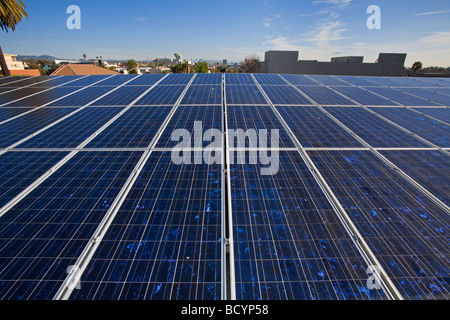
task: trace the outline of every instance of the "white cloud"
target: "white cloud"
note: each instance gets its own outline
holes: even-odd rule
[[[143,22],[149,19],[147,18],[149,17],[139,17],[135,18],[135,21],[139,22]]]
[[[340,8],[344,8],[350,5],[353,0],[314,0],[312,5],[316,5],[323,4]]]
[[[436,32],[431,35],[424,37],[419,39],[418,42],[426,45],[439,46],[450,46],[450,34],[449,30],[444,32]]]
[[[424,16],[433,15],[442,14],[450,12],[450,10],[444,10],[440,11],[426,12],[419,13],[414,15],[417,16]]]

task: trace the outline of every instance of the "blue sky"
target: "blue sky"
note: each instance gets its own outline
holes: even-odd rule
[[[84,52],[90,57],[102,56],[106,59],[153,59],[157,57],[172,57],[176,51],[188,59],[225,59],[238,62],[248,55],[256,53],[263,59],[265,50],[300,50],[300,59],[315,59],[327,61],[338,52],[340,56],[351,55],[364,55],[366,63],[375,61],[379,52],[408,52],[407,66],[420,59],[427,66],[433,65],[450,66],[450,0],[275,0],[240,0],[222,1],[210,0],[170,1],[136,0],[132,1],[98,0],[24,0],[30,18],[23,21],[13,33],[0,33],[0,42],[4,52],[18,54],[47,54],[62,58],[81,58]],[[66,12],[68,5],[78,5],[81,9],[81,30],[68,30],[65,22],[69,16]],[[381,9],[381,30],[369,30],[365,24],[370,15],[366,12],[369,5],[378,5]]]

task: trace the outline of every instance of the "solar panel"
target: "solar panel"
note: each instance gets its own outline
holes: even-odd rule
[[[72,148],[76,147],[89,137],[111,119],[124,109],[123,108],[115,107],[102,107],[100,108],[86,108],[80,111],[55,125],[39,134],[29,139],[18,146],[18,148]],[[69,132],[66,131],[70,128]]]
[[[445,280],[449,275],[448,262],[445,257],[448,249],[444,228],[449,222],[448,213],[430,201],[371,153],[362,151],[309,152],[311,157],[343,206],[398,289],[405,299],[441,299],[448,296],[450,286]]]
[[[266,147],[272,147],[272,130],[279,130],[279,148],[295,148],[294,144],[277,116],[269,106],[227,106],[227,112],[228,126],[229,130],[243,130],[245,134],[251,130],[255,130],[257,134],[261,130],[268,130],[267,145]],[[245,140],[245,147],[255,148],[260,147],[261,142],[258,138],[250,140],[250,138]],[[237,137],[233,142],[230,137],[230,144],[234,144],[234,147],[238,147]],[[249,132],[249,137],[252,135]]]
[[[424,138],[440,147],[447,147],[449,142],[450,127],[449,125],[427,117],[421,116],[421,115],[404,108],[372,108],[373,111],[393,121],[399,125],[423,138]]]
[[[366,273],[367,267],[321,190],[297,152],[280,152],[280,172],[274,177],[260,175],[260,168],[255,165],[232,165],[231,189],[233,220],[236,274],[236,292],[238,300],[253,300],[364,299],[384,299],[383,291],[370,291],[365,289]]]
[[[330,89],[326,87],[316,86],[297,86],[300,90],[308,96],[318,104],[321,105],[355,105],[355,104],[341,95]]]
[[[288,86],[261,86],[273,104],[278,105],[312,105],[311,101],[310,101],[298,91],[293,88],[294,87]]]
[[[0,299],[27,300],[158,299],[169,300],[245,300],[330,299],[335,300],[450,299],[448,258],[449,148],[449,79],[258,74],[154,74],[137,75],[0,78]],[[273,130],[280,132],[278,149],[270,149]],[[376,268],[380,287],[372,287],[369,282]],[[186,140],[191,142],[182,154],[173,148]],[[244,133],[245,144],[237,146],[235,132]],[[267,130],[269,145],[263,145],[260,134]],[[203,150],[218,138],[216,151]],[[183,136],[172,136],[176,129],[183,129]],[[217,163],[210,164],[208,155],[215,156]]]
[[[280,113],[298,140],[304,148],[318,147],[322,148],[327,147],[344,147],[353,148],[363,146],[356,139],[337,124],[322,111],[314,107],[283,107],[281,106],[276,108]]]
[[[334,107],[328,107],[326,110],[351,130],[373,147],[397,148],[414,147],[429,147],[426,143],[421,141],[382,119],[360,108]]]
[[[226,94],[227,104],[232,104],[243,105],[248,104],[259,105],[263,105],[267,103],[264,97],[256,85],[226,85]]]
[[[220,300],[221,286],[221,182],[220,178],[221,165],[174,165],[168,152],[153,152],[139,177],[122,206],[87,268],[88,272],[81,282],[81,288],[73,294],[72,299],[130,299],[187,300],[191,299],[208,300]]]
[[[92,234],[104,216],[142,154],[138,152],[111,153],[107,152],[81,152],[68,161],[66,165],[55,173],[15,206],[1,217],[0,249],[1,253],[0,265],[2,272],[0,280],[0,299],[52,299],[67,275],[68,268],[75,263]]]

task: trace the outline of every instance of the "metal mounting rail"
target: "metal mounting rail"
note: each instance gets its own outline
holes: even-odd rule
[[[122,188],[108,211],[102,220],[75,264],[73,270],[78,270],[69,274],[53,298],[53,300],[68,300],[74,289],[73,284],[82,276],[115,217],[139,176],[149,158],[153,152],[153,148],[157,143],[160,137],[172,118],[184,96],[195,78],[196,74],[194,76],[186,87],[170,113],[166,118],[164,122],[142,156]],[[169,75],[167,75],[133,102],[132,105],[136,103],[145,95],[155,87]]]
[[[227,300],[236,300],[236,287],[235,264],[234,247],[233,224],[231,189],[230,166],[231,163],[229,150],[228,149],[230,145],[229,140],[228,113],[227,109],[226,80],[225,74],[223,75],[223,111],[224,133],[224,161],[225,159],[224,168],[224,175],[225,179],[223,187],[222,195],[224,203],[224,217],[226,225],[225,233],[227,234],[224,245],[226,250],[225,255],[228,259],[226,265],[228,270],[226,284],[227,282]]]
[[[374,270],[374,275],[380,283],[383,290],[390,299],[404,300],[402,296],[370,248],[345,210],[342,206],[330,187],[317,168],[299,141],[263,89],[254,77],[255,81],[274,112],[280,120],[286,131],[291,133],[292,140],[298,149],[297,151],[301,157],[336,213],[339,219],[349,235],[358,251],[369,266],[378,266],[379,270]],[[293,87],[316,106],[318,106],[315,102],[294,86],[288,81],[280,76],[287,84]]]

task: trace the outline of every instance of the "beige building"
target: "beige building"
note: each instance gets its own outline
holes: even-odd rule
[[[24,62],[16,60],[17,55],[8,54],[4,54],[5,59],[9,70],[12,76],[39,76],[40,74],[39,70],[25,70],[25,66]],[[0,74],[4,73],[1,70],[1,65],[0,67]]]

